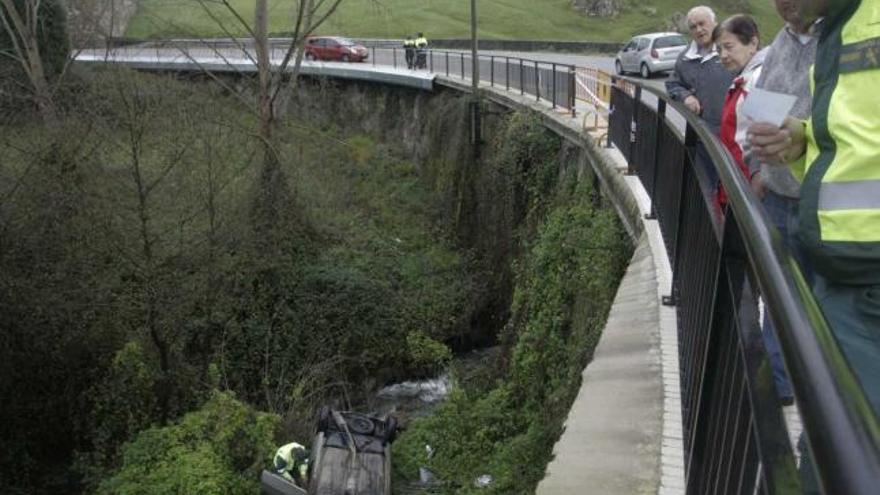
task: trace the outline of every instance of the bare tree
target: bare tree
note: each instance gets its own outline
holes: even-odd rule
[[[293,35],[286,44],[283,57],[277,65],[273,65],[271,58],[272,51],[268,40],[268,0],[255,0],[254,25],[247,22],[244,16],[227,0],[219,0],[219,2],[238,24],[253,40],[256,59],[252,59],[258,70],[258,112],[260,119],[260,127],[259,136],[267,147],[267,152],[270,156],[273,152],[270,143],[273,126],[276,120],[278,97],[287,79],[296,84],[301,66],[305,38],[309,36],[337,11],[343,0],[298,0],[293,7]],[[233,33],[212,10],[211,5],[218,2],[209,0],[197,0],[204,10],[227,36],[235,40]],[[239,43],[239,48],[248,55],[247,47]]]
[[[43,120],[50,126],[55,125],[58,119],[56,106],[53,99],[46,68],[39,41],[42,0],[22,0],[19,6],[12,0],[0,0],[0,20],[8,36],[11,49],[0,53],[13,60],[19,64],[28,80],[33,94],[33,99]]]
[[[280,62],[273,63],[268,33],[269,0],[255,0],[253,25],[227,0],[197,0],[205,12],[230,39],[236,40],[233,31],[242,30],[247,33],[253,42],[254,57],[244,43],[235,41],[238,47],[257,68],[257,79],[255,112],[259,119],[259,127],[256,134],[261,143],[263,158],[253,209],[254,228],[267,249],[274,247],[273,233],[280,214],[279,210],[289,206],[289,192],[280,166],[281,160],[273,143],[273,132],[277,122],[279,96],[289,80],[291,85],[296,85],[301,67],[305,39],[335,13],[344,0],[299,0],[294,4],[292,37],[287,41]],[[218,5],[235,20],[238,26],[235,30],[228,27],[212,7]],[[214,48],[216,54],[223,57],[221,50]],[[212,76],[217,81],[224,84],[218,77]],[[195,57],[188,57],[196,63]]]
[[[34,103],[43,121],[51,128],[57,127],[59,118],[55,93],[76,56],[82,48],[90,45],[99,39],[109,40],[113,36],[118,35],[133,12],[134,0],[73,0],[71,4],[56,0],[0,0],[0,59],[5,58],[20,68],[25,78],[25,84],[19,83]],[[78,49],[70,54],[70,39]],[[68,16],[68,4],[72,15]],[[7,46],[1,46],[4,40]]]

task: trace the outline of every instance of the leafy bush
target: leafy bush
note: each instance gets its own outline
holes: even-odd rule
[[[258,412],[236,400],[231,394],[218,392],[200,410],[185,415],[176,425],[161,428],[151,428],[139,433],[135,439],[123,447],[123,464],[115,474],[100,485],[97,494],[102,495],[176,495],[182,493],[196,493],[208,495],[256,494],[259,489],[259,472],[268,465],[275,450],[274,435],[279,423],[278,416]]]
[[[444,368],[452,358],[452,354],[450,350],[446,345],[431,338],[420,331],[413,331],[408,334],[406,338],[409,355],[413,368],[420,370],[426,370],[429,375],[434,375]]]

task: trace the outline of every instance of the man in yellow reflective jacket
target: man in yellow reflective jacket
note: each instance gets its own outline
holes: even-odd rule
[[[273,463],[276,473],[299,486],[305,488],[308,482],[308,452],[305,447],[295,442],[291,442],[278,448],[275,455]]]
[[[428,41],[423,34],[424,33],[419,32],[415,40],[416,58],[415,67],[423,69],[427,68],[426,58],[427,54]]]
[[[806,122],[789,118],[781,128],[766,124],[754,124],[748,129],[752,151],[766,163],[791,164],[792,172],[802,180],[797,236],[814,269],[813,289],[818,302],[840,346],[865,392],[876,414],[880,414],[880,98],[876,95],[880,84],[880,0],[795,0],[804,19],[823,17],[815,62],[812,71],[812,117]],[[806,482],[805,493],[815,493],[819,490],[814,483]]]
[[[805,16],[824,15],[815,64],[812,69],[813,115],[806,123],[789,118],[781,129],[767,124],[754,124],[749,129],[753,151],[769,162],[791,163],[793,173],[803,179],[799,209],[798,239],[810,258],[816,273],[814,292],[841,347],[859,379],[875,411],[880,413],[880,100],[876,93],[880,84],[880,0],[796,0]]]
[[[411,35],[407,35],[403,43],[405,51],[405,56],[406,62],[408,69],[413,69],[416,45],[416,40],[413,39]]]

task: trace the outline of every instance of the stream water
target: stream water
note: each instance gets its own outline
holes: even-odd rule
[[[386,386],[379,390],[372,405],[374,412],[381,415],[388,414],[394,414],[403,424],[416,417],[428,415],[447,397],[453,383],[453,379],[457,381],[466,381],[477,375],[491,371],[496,365],[499,347],[490,347],[466,352],[456,356],[445,372],[434,378],[407,381]]]

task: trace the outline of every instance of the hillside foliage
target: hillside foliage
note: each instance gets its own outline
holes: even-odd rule
[[[97,486],[108,477],[125,480],[121,467],[132,450],[123,446],[144,430],[170,425],[189,412],[201,409],[219,390],[233,392],[240,402],[283,418],[278,440],[308,437],[313,413],[322,403],[354,404],[387,380],[433,373],[450,358],[442,342],[465,331],[472,307],[471,256],[442,225],[438,195],[420,181],[415,165],[367,135],[344,135],[339,129],[290,120],[279,128],[276,143],[289,195],[283,198],[270,247],[252,223],[260,144],[252,137],[255,119],[217,86],[112,69],[78,72],[61,90],[66,107],[60,129],[47,129],[27,113],[0,123],[0,340],[0,394],[17,398],[0,408],[0,434],[5,442],[0,457],[0,490],[4,493],[66,493]]]
[[[613,0],[615,15],[609,18],[589,14],[595,1],[577,2],[570,0],[479,0],[478,5],[479,36],[484,39],[512,39],[578,41],[623,41],[636,34],[657,31],[684,29],[682,18],[695,3],[683,0]],[[414,1],[410,0],[344,0],[341,8],[319,29],[319,33],[367,38],[398,39],[416,32],[424,32],[429,39],[452,38],[464,39],[470,36],[470,2],[451,0]],[[140,6],[125,35],[135,38],[191,37],[198,36],[211,37],[225,35],[196,2],[177,2],[172,5],[164,0],[142,0]],[[710,0],[703,3],[716,9],[720,19],[736,13],[748,13],[756,17],[759,27],[769,41],[782,24],[772,2],[761,0]],[[290,32],[292,0],[273,1],[270,30],[277,34]],[[246,18],[253,13],[248,0],[229,0]],[[225,25],[234,27],[231,17],[218,6],[212,16],[226,20]]]
[[[252,493],[274,447],[292,439],[308,443],[317,406],[368,407],[377,387],[399,380],[435,375],[448,367],[455,351],[501,342],[503,352],[496,368],[460,384],[437,415],[415,424],[400,440],[398,476],[412,479],[428,442],[441,451],[429,464],[453,489],[469,485],[478,458],[487,459],[498,493],[526,493],[537,481],[601,328],[630,247],[617,221],[566,154],[565,146],[530,113],[487,112],[485,123],[490,142],[475,162],[467,138],[468,99],[458,96],[311,80],[289,95],[270,144],[278,158],[278,187],[267,201],[260,165],[267,144],[254,137],[258,119],[229,88],[187,75],[152,75],[110,67],[90,69],[75,66],[56,94],[63,104],[56,126],[45,126],[32,109],[23,108],[0,122],[0,396],[16,398],[0,407],[0,492],[14,494]],[[275,212],[269,225],[259,209],[269,204]]]

